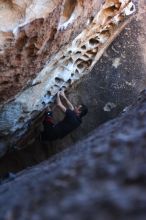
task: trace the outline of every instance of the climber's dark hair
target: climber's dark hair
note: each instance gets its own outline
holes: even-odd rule
[[[80,112],[80,118],[84,117],[88,112],[88,109],[86,105],[82,104],[81,103]]]

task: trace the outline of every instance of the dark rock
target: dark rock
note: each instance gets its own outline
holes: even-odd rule
[[[0,186],[0,219],[41,219],[64,219],[80,219],[106,219],[110,220],[119,219],[126,219],[130,220],[145,219],[146,213],[146,192],[145,188],[146,178],[146,150],[145,145],[146,135],[146,103],[145,99],[141,100],[128,111],[117,118],[101,126],[92,132],[87,139],[80,142],[49,160],[44,162],[37,166],[18,173],[14,179],[5,183]],[[142,111],[143,118],[139,117]]]
[[[3,141],[0,141],[0,157],[1,157],[6,153],[7,149],[8,143]]]

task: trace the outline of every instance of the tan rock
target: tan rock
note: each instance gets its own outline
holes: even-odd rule
[[[48,0],[36,1],[30,0],[20,1],[22,0],[5,1],[1,0],[0,3],[0,65],[1,69],[0,80],[0,101],[1,103],[8,100],[24,88],[29,80],[34,78],[44,66],[46,62],[52,54],[56,53],[60,48],[62,46],[71,41],[86,25],[86,20],[96,14],[102,1],[94,1],[96,0],[88,1],[66,1],[59,0],[53,1]]]

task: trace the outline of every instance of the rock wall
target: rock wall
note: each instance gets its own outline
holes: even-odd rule
[[[146,150],[145,146],[146,138],[146,91],[144,90],[141,94],[136,102],[117,118],[99,127],[90,133],[84,140],[77,143],[68,149],[54,157],[34,167],[25,170],[19,173],[11,179],[4,180],[0,182],[0,219],[5,220],[30,219],[34,220],[51,219],[61,219],[66,220],[71,219],[84,220],[93,219],[124,220],[122,219],[134,220],[145,219],[146,213],[146,192],[145,188],[146,180]],[[104,59],[100,60],[100,64],[93,69],[92,74],[97,71],[97,67],[108,71],[105,75],[106,81],[112,85],[117,85],[108,79],[116,79],[115,74],[121,74],[123,65],[126,71],[126,63],[139,62],[134,64],[131,70],[138,72],[134,75],[135,85],[145,85],[145,77],[142,77],[143,82],[137,82],[145,73],[140,61],[145,60],[145,34],[138,29],[134,22],[130,28],[135,28],[139,34],[134,34],[140,44],[142,53],[139,53],[140,48],[131,44],[127,51],[130,54],[131,60],[125,60],[129,57],[125,53],[125,57],[120,64],[120,56],[124,56],[123,50],[117,50],[119,44],[125,48],[129,41],[124,44],[121,40],[117,39],[117,47],[112,45],[112,48],[118,56],[113,60],[112,53],[107,52],[103,55],[109,60]],[[5,133],[1,132],[1,137],[5,135],[7,139],[12,137],[6,135],[12,134],[17,138],[10,130],[18,124],[17,117],[22,123],[19,128],[24,128],[24,123],[23,118],[18,117],[22,107],[23,106],[23,111],[27,113],[26,100],[30,103],[29,99],[33,93],[35,86],[40,86],[35,79],[29,96],[24,96],[25,100],[25,106],[16,101],[9,103],[2,108],[3,119],[7,119],[9,123],[5,123]],[[66,12],[62,18],[61,23],[67,22],[66,17],[70,16],[70,14],[75,8],[75,0],[70,8],[66,0],[65,4]],[[1,141],[0,149],[3,155],[7,149],[5,145]],[[111,77],[109,70],[105,68],[105,62],[108,68],[111,65],[119,71],[111,71]],[[145,5],[141,5],[143,10],[142,14],[136,18],[137,22],[141,16],[145,17]],[[129,69],[125,74],[128,85],[132,86],[134,82],[128,81],[128,77]],[[44,102],[47,103],[50,97],[45,99],[41,96],[43,99],[39,99],[40,103]],[[138,57],[138,61],[136,59],[130,51],[135,50]],[[111,105],[104,105],[103,109],[107,111],[111,108]],[[122,37],[126,40],[127,30]],[[57,88],[56,91],[51,90],[52,94],[56,94]],[[86,87],[86,83],[82,83],[82,87]],[[1,120],[2,128],[5,120]],[[66,61],[67,57],[63,57],[63,62]],[[64,79],[63,85],[68,86]],[[93,56],[93,63],[97,60]],[[53,71],[52,78],[56,76]],[[143,30],[146,28],[143,22]],[[83,48],[86,54],[88,50]],[[18,99],[23,96],[17,95]],[[38,106],[33,108],[39,110]],[[93,65],[91,62],[88,68]],[[139,86],[136,92],[142,87]],[[85,96],[87,91],[84,88]],[[75,65],[75,70],[79,68]],[[4,3],[9,1],[0,1]],[[143,71],[143,74],[137,70]],[[13,122],[10,127],[10,121]],[[76,55],[72,52],[72,56]],[[60,83],[60,79],[56,82]],[[24,94],[28,94],[25,90]],[[98,119],[95,116],[94,120]],[[142,66],[141,70],[139,66]],[[42,87],[36,87],[37,89]],[[111,87],[109,93],[111,93]],[[126,93],[122,93],[126,96]]]
[[[138,8],[137,12],[131,21],[122,32],[112,43],[104,53],[100,60],[96,63],[91,72],[78,81],[78,83],[73,84],[67,91],[67,95],[73,104],[76,105],[83,103],[88,106],[88,113],[82,122],[81,126],[63,139],[55,141],[52,143],[49,142],[45,144],[39,141],[36,134],[36,124],[40,127],[42,119],[38,118],[36,122],[32,122],[29,132],[17,144],[17,148],[12,152],[10,152],[0,159],[0,178],[5,176],[9,172],[17,172],[25,168],[37,164],[51,156],[69,147],[76,142],[85,138],[87,134],[109,119],[117,117],[122,110],[136,100],[141,90],[146,89],[146,64],[144,60],[145,55],[144,38],[146,42],[144,27],[145,23],[145,15],[142,3],[138,2],[142,6]],[[59,121],[63,116],[58,109],[53,104],[53,113],[55,122]]]
[[[146,213],[146,191],[145,187],[146,181],[146,150],[145,146],[146,138],[146,90],[139,97],[139,101],[134,104],[129,110],[119,117],[99,127],[83,141],[78,143],[50,160],[44,162],[37,166],[18,173],[14,180],[3,183],[0,187],[0,219],[6,220],[38,219],[36,220],[49,219],[54,220],[59,219],[63,220],[74,219],[80,220],[91,219],[106,219],[110,220],[123,219],[134,220],[145,219]]]
[[[76,1],[63,0],[51,1],[38,1],[29,0],[23,1],[16,1],[0,1],[1,12],[0,23],[0,65],[1,69],[0,82],[0,102],[8,101],[12,97],[27,86],[28,81],[36,77],[47,61],[49,60],[50,56],[58,51],[62,45],[64,45],[74,39],[81,30],[87,25],[85,21],[91,17],[94,17],[103,1]]]
[[[71,1],[55,1],[35,2],[31,1],[26,4],[18,2],[18,6],[15,2],[3,1],[1,3],[3,13],[13,11],[7,21],[9,25],[5,28],[2,21],[1,42],[1,65],[2,69],[1,76],[1,102],[14,98],[6,104],[1,106],[0,117],[0,134],[3,139],[0,144],[6,149],[11,147],[27,130],[31,120],[51,102],[57,91],[61,88],[68,88],[74,82],[89,72],[108,46],[126,25],[125,17],[130,15],[135,11],[135,7],[131,1],[116,0],[111,1],[107,0],[101,5],[102,1]],[[75,37],[85,26],[87,28],[75,38]],[[12,37],[7,37],[8,30]],[[14,97],[20,90],[22,91]],[[25,90],[22,90],[25,86]]]

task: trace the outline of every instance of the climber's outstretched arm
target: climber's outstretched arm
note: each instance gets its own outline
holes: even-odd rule
[[[57,101],[57,106],[64,112],[66,112],[66,108],[62,103],[60,97],[61,93],[60,95],[61,92],[58,92],[57,94],[57,98],[56,103]]]
[[[68,99],[63,91],[61,91],[60,94],[62,98],[63,98],[66,103],[66,105],[67,105],[69,109],[74,110],[74,106],[72,104]]]

